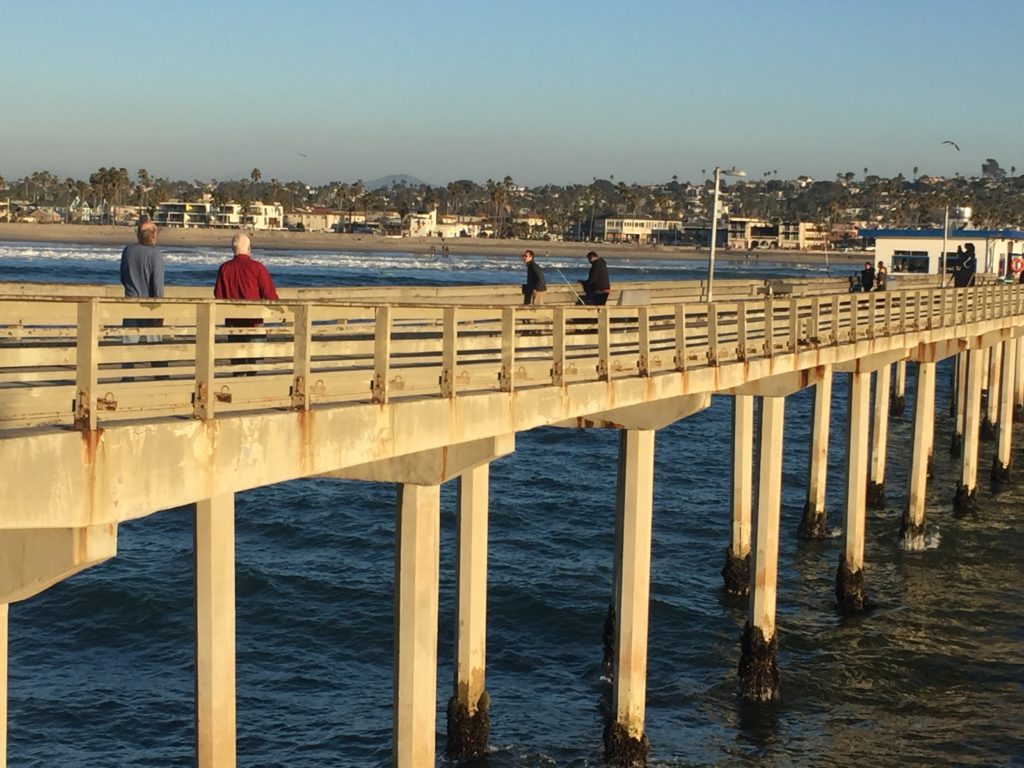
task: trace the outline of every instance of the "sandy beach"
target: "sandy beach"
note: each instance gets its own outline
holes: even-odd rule
[[[641,246],[624,244],[471,238],[446,239],[407,237],[396,238],[365,235],[278,231],[257,231],[252,234],[254,252],[264,249],[370,252],[392,251],[414,253],[440,252],[445,245],[452,254],[506,255],[517,258],[525,248],[532,248],[539,256],[582,257],[592,249],[608,259],[631,258],[689,260],[707,260],[707,249],[676,246]],[[40,242],[121,245],[134,241],[133,229],[123,226],[101,225],[0,223],[0,242]],[[222,247],[228,251],[233,230],[160,228],[158,245],[193,247]],[[809,264],[825,263],[824,252],[752,251],[748,258],[776,263]],[[829,262],[837,264],[857,264],[872,255],[858,252],[828,253]],[[744,260],[744,252],[717,249],[716,260]]]

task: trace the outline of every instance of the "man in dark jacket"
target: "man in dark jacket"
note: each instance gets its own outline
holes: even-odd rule
[[[545,279],[542,270],[535,260],[535,256],[533,250],[525,250],[522,257],[527,269],[527,278],[525,283],[522,288],[524,296],[524,305],[529,305],[539,303],[537,293],[546,291],[546,286]]]
[[[974,247],[974,243],[967,243],[964,247],[962,254],[960,254],[959,263],[954,273],[954,286],[960,288],[973,286],[975,282],[977,264]]]
[[[865,266],[861,273],[861,288],[862,292],[871,292],[874,286],[875,272],[874,268],[870,262],[865,262]]]
[[[592,251],[587,254],[587,258],[590,263],[590,271],[587,279],[579,281],[584,291],[583,303],[589,305],[605,305],[610,292],[610,284],[607,266],[605,260]]]

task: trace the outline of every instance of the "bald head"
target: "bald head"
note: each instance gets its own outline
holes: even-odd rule
[[[249,255],[251,251],[250,240],[249,236],[244,233],[237,233],[232,239],[232,247],[234,255],[243,254]]]
[[[140,221],[137,227],[137,239],[140,244],[151,246],[155,245],[157,236],[157,228],[155,223],[151,220]]]

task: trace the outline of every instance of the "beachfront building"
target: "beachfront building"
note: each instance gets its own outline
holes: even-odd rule
[[[233,228],[245,227],[257,230],[282,229],[284,220],[283,207],[280,203],[264,203],[257,201],[249,203],[244,210],[242,204],[232,202],[219,204],[208,198],[201,201],[191,202],[173,200],[159,203],[154,211],[154,219],[159,226],[190,228],[194,227]]]
[[[407,228],[402,234],[413,237],[432,237],[437,236],[437,229],[438,221],[436,208],[430,211],[413,213],[410,213],[407,218]]]
[[[284,226],[289,229],[298,229],[309,232],[320,232],[337,231],[344,225],[345,217],[341,211],[325,207],[298,208],[284,216]]]
[[[681,229],[682,221],[666,219],[657,219],[650,216],[642,215],[604,214],[593,219],[592,238],[600,241],[643,244],[651,244],[657,241],[660,233],[675,229]]]
[[[937,274],[942,270],[943,232],[941,228],[927,229],[860,229],[857,234],[875,242],[875,260],[884,262],[891,272],[904,272]],[[1024,231],[1007,229],[964,229],[951,230],[946,238],[946,269],[950,272],[958,263],[958,247],[962,248],[969,242],[974,244],[978,273],[1004,274],[1010,257],[1024,253]]]
[[[727,227],[726,247],[731,249],[750,250],[759,248],[805,250],[824,250],[827,246],[829,231],[813,222],[792,222],[774,223],[755,218],[729,217]]]

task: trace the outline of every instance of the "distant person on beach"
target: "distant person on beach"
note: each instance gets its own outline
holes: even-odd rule
[[[865,262],[864,268],[860,274],[860,282],[862,292],[868,292],[873,291],[875,279],[875,272],[874,268],[870,262]]]
[[[882,261],[879,261],[875,275],[875,291],[882,291],[886,290],[888,273],[887,269]]]
[[[279,300],[273,280],[265,266],[251,257],[251,248],[250,239],[245,233],[237,233],[231,242],[234,257],[220,265],[213,294],[219,299],[248,300]],[[225,325],[231,327],[256,327],[264,324],[261,318],[225,318]],[[228,341],[238,343],[266,341],[265,335],[240,334],[228,334]],[[256,358],[234,358],[232,362],[240,364],[255,364]],[[255,375],[255,371],[248,374]]]
[[[583,303],[589,305],[605,305],[610,293],[610,283],[607,266],[605,260],[597,255],[595,251],[589,251],[586,256],[590,264],[590,270],[587,279],[579,281],[584,291]]]
[[[954,272],[954,286],[960,288],[973,286],[975,283],[977,265],[974,244],[968,242],[962,249],[958,246],[958,264]]]
[[[126,298],[160,298],[164,296],[164,257],[156,247],[157,235],[157,225],[151,220],[147,219],[139,222],[136,229],[137,242],[126,246],[122,252],[120,264],[120,277]],[[122,327],[137,328],[147,328],[160,327],[164,324],[162,318],[149,317],[145,318],[124,318]],[[147,334],[127,333],[121,338],[124,344],[149,343],[159,343],[163,338],[157,334]],[[167,361],[153,361],[153,367],[167,367]],[[125,363],[126,368],[134,368],[134,363]]]
[[[522,290],[524,297],[524,305],[530,305],[539,303],[539,297],[537,293],[546,291],[546,284],[542,269],[536,262],[534,252],[528,249],[524,251],[522,257],[527,269],[527,274],[526,283],[522,286]]]

